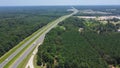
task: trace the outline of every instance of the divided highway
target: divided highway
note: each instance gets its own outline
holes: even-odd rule
[[[75,14],[78,13],[78,10],[72,7],[72,11],[74,12],[68,15],[66,15],[59,18],[58,19],[45,26],[44,26],[44,29],[43,29],[29,40],[25,43],[13,53],[9,56],[8,56],[9,57],[0,64],[0,68],[4,68],[6,66],[6,64],[10,63],[11,60],[13,60],[17,54],[18,55],[18,53],[20,53],[23,50],[24,47],[26,47],[26,46],[30,46],[24,51],[24,53],[23,53],[19,56],[19,58],[17,58],[17,60],[15,60],[15,62],[9,68],[17,68],[18,65],[24,60],[25,57],[27,57],[27,56],[38,44],[41,43],[44,39],[46,33],[47,33],[59,23],[62,22],[64,20],[72,16]],[[29,45],[30,42],[31,44]],[[32,41],[33,43],[31,43]],[[34,39],[36,39],[34,40]],[[34,42],[33,41],[34,41]]]

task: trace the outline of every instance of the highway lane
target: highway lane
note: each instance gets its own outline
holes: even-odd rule
[[[21,55],[19,59],[18,58],[14,64],[13,64],[11,68],[17,68],[17,67],[20,63],[20,61],[21,63],[26,56],[27,58],[27,56],[37,45],[35,44],[40,44],[38,43],[43,42],[45,35],[45,34],[42,35],[38,38],[40,39],[37,39],[35,43],[31,44],[31,46]]]
[[[35,48],[32,53],[32,54],[29,59],[29,60],[26,65],[25,68],[34,68],[34,63],[33,62],[34,58],[38,51],[38,47],[42,44],[44,40],[41,42],[39,42],[39,43]]]
[[[47,33],[53,28],[60,22],[66,19],[67,18],[68,18],[73,15],[77,13],[78,11],[75,10],[72,14],[64,16],[63,17],[58,19],[59,20],[53,21],[56,23],[50,27],[47,31],[40,36],[40,40],[39,38],[37,42],[36,45],[43,41],[44,39],[45,34]],[[13,68],[17,68],[17,67],[20,63],[20,61],[21,63],[23,59],[30,53],[33,48],[33,44],[32,43],[32,47],[31,47],[27,50],[26,51],[15,63],[12,67]],[[35,46],[34,45],[34,47],[35,47]],[[21,61],[21,59],[22,59],[22,60]]]
[[[39,33],[37,34],[29,40],[19,48],[13,53],[4,61],[0,64],[0,68],[3,68],[11,59],[12,61],[13,56],[14,57],[25,47],[35,38],[39,35]]]
[[[77,9],[73,8],[74,10],[74,12],[68,15],[63,16],[53,22],[56,24],[50,26],[50,28],[43,33],[35,42],[37,43],[35,45],[34,43],[30,45],[30,47],[19,57],[21,58],[18,58],[12,66],[11,68],[17,68],[17,67],[20,63],[20,61],[21,63],[23,59],[32,51],[35,46],[36,48],[36,46],[38,43],[43,41],[44,39],[45,34],[48,32],[60,22],[66,19],[67,18],[68,18],[73,15],[77,13],[78,12]],[[8,60],[3,62],[3,63],[0,64],[1,65],[0,68],[3,68],[11,59],[15,57],[15,55],[17,55],[26,45],[27,47],[27,43],[28,45],[33,39],[39,35],[39,33],[37,34],[28,41],[23,45],[16,51],[7,58]]]

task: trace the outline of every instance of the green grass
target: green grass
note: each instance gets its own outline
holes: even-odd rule
[[[35,68],[39,68],[41,67],[36,64],[37,62],[37,54],[34,58],[33,63],[34,61],[34,66]]]
[[[51,26],[55,24],[57,22],[51,22],[53,23],[49,24],[46,26],[45,27],[40,33],[34,40],[33,39],[31,43],[30,43],[17,54],[8,64],[5,64],[7,65],[3,68],[9,68],[15,61],[15,59],[16,61],[19,56],[20,58],[20,56],[32,43],[42,34]]]
[[[21,68],[21,65],[23,65],[22,68],[25,68],[26,65],[28,61],[30,58],[32,52],[23,60],[18,67],[18,68]],[[36,62],[38,61],[36,59],[37,58],[37,55],[35,55],[33,62],[35,68],[43,68],[41,66],[37,66]],[[64,20],[65,17],[67,17],[67,15],[66,16],[60,17],[59,19],[63,19]],[[53,23],[51,23],[51,25],[54,25],[55,24],[55,21]],[[58,20],[58,19],[57,19]],[[49,23],[50,24],[50,23]],[[23,64],[24,64],[24,65]]]
[[[8,68],[16,61],[14,60],[18,60],[16,59],[20,57],[20,54],[21,56],[24,52],[30,45],[31,44],[42,34],[49,28],[59,21],[61,19],[65,20],[63,19],[67,17],[68,16],[64,16],[62,17],[61,17],[56,20],[52,22],[47,24],[47,25],[42,28],[38,30],[30,36],[21,42],[19,43],[21,44],[19,44],[12,49],[0,59],[2,59],[1,63],[3,61],[10,55],[15,51],[23,44],[35,35],[35,34],[40,33],[34,40],[33,39],[31,43],[30,43],[17,54],[8,64],[5,64],[7,65],[3,68]]]
[[[28,48],[29,48],[30,45],[38,38],[40,38],[38,37],[46,31],[44,30],[47,30],[49,26],[52,26],[52,23],[49,25],[45,27],[47,28],[43,28],[45,29],[41,32],[40,33],[37,37],[33,40],[24,48],[12,59],[9,63],[8,62],[4,68],[9,68],[15,61],[15,59],[16,61],[18,57],[19,59],[20,55],[22,55],[23,52]],[[53,22],[53,24],[54,24],[54,23]]]
[[[8,55],[9,56],[14,52],[26,42],[29,40],[36,34],[41,30],[44,28],[40,29],[32,34],[33,35],[28,36],[27,38],[22,41],[17,45],[14,47],[9,51],[1,57],[0,58],[0,63],[2,63],[7,57],[8,59]]]
[[[44,30],[44,27],[41,28],[35,32],[31,35],[26,38],[17,45],[10,50],[1,57],[0,58],[0,63],[2,63],[5,59],[9,58],[7,57],[9,56],[14,52],[25,43],[32,38],[35,34],[39,33],[43,28]],[[49,24],[50,23],[46,24],[49,25]]]
[[[43,27],[41,28],[35,32],[31,35],[26,38],[17,45],[14,47],[9,51],[1,57],[0,58],[0,63],[2,63],[5,59],[9,58],[7,57],[9,56],[14,52],[25,43],[29,40],[35,35],[41,31],[41,30],[45,28],[46,27]],[[48,23],[46,26],[49,25]]]
[[[17,68],[25,68],[25,67],[27,64],[29,60],[33,53],[32,53],[36,47],[28,54],[28,55],[19,65]]]
[[[37,65],[36,62],[37,64],[37,56],[36,54],[33,60],[33,62],[34,68],[42,68],[42,67]],[[66,20],[64,18],[68,17],[66,16],[68,15],[65,16],[61,18],[58,19],[61,19]],[[65,28],[63,27],[65,26],[61,27],[61,28]],[[58,27],[60,26],[55,26]],[[53,24],[54,24],[54,23],[53,22]],[[23,61],[23,63],[24,63],[24,62]]]
[[[34,68],[42,68],[42,67],[37,65],[36,62],[37,64],[37,55],[35,55],[33,62]]]
[[[34,39],[31,43],[27,44],[29,45],[27,46],[26,47],[22,49],[23,50],[19,52],[8,64],[5,64],[7,65],[3,68],[8,68],[16,61],[14,60],[18,60],[16,59],[21,56],[25,50],[29,48],[29,46],[37,39]]]

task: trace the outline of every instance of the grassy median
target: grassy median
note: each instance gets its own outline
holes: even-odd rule
[[[25,43],[29,40],[36,34],[41,30],[44,28],[42,28],[38,30],[31,35],[27,37],[27,38],[22,41],[17,45],[11,49],[11,50],[6,53],[1,57],[0,58],[0,62],[1,64],[4,60],[5,62],[5,59],[9,58],[7,57],[9,56],[14,52]]]
[[[8,62],[4,68],[9,68],[17,59],[18,57],[19,59],[20,55],[22,55],[25,51],[28,47],[29,48],[30,45],[42,34],[51,27],[61,21],[65,19],[66,17],[67,19],[67,15],[62,17],[61,17],[54,21],[50,23],[49,23],[45,26],[35,32],[30,36],[26,38],[26,39],[21,42],[7,53],[2,57],[0,58],[0,62],[2,62],[15,51],[21,46],[25,43],[27,43],[25,42],[29,40],[37,34],[39,33],[39,35],[26,46],[25,45],[25,49],[24,47],[12,60],[10,60],[9,64]]]
[[[30,52],[28,56],[22,61],[18,67],[19,68],[21,68],[21,64],[22,66],[22,68],[26,68],[25,67],[26,65],[31,56],[32,52]],[[51,26],[55,24],[60,20],[58,19],[63,19],[63,20],[67,18],[67,14],[66,16],[61,17],[57,19],[58,20],[51,22],[53,23],[48,23],[52,25]],[[34,63],[35,68],[43,68],[39,66],[37,66],[36,61],[37,63],[36,57],[37,59],[37,55],[35,55],[33,63]],[[46,27],[47,27],[47,26],[46,25]]]
[[[32,43],[42,34],[49,28],[55,24],[57,23],[55,22],[53,22],[46,25],[46,26],[41,29],[43,30],[39,29],[41,30],[39,35],[33,40],[32,39],[31,43],[29,43],[26,47],[21,50],[23,51],[20,51],[9,63],[8,62],[4,68],[9,68],[15,61],[19,56],[20,58],[20,56]],[[37,34],[39,30],[38,29],[37,33],[33,34],[33,35]],[[32,35],[31,39],[33,37]],[[13,50],[13,52],[14,52],[14,51]]]

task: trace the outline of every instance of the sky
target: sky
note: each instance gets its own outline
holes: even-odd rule
[[[0,6],[39,6],[44,5],[42,6],[47,5],[120,5],[120,0],[0,0]]]

